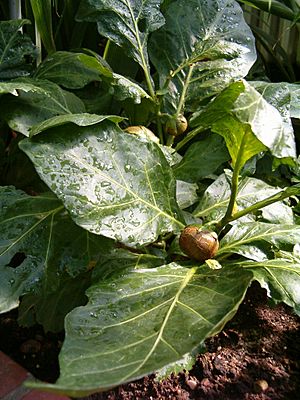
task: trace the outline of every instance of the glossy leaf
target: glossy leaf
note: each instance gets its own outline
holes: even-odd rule
[[[194,215],[205,219],[205,221],[215,222],[219,221],[224,217],[228,204],[230,196],[230,177],[222,174],[209,186],[201,198],[198,207],[194,210]],[[271,186],[261,180],[250,177],[246,177],[240,180],[236,202],[235,212],[240,211],[283,190],[280,188]],[[293,212],[290,206],[282,201],[280,201],[263,208],[257,213],[266,221],[274,223],[293,224],[294,222]],[[250,214],[242,218],[243,222],[253,220],[254,216]],[[295,195],[291,193],[290,196]]]
[[[113,0],[108,2],[104,0],[82,0],[79,9],[77,16],[78,20],[97,22],[98,30],[101,36],[104,36],[121,47],[143,67],[149,66],[148,61],[147,44],[149,34],[163,25],[164,19],[159,9],[161,0],[148,0],[144,1],[140,0],[133,1],[129,0],[122,1],[118,0]]]
[[[60,356],[60,365],[61,375],[56,384],[34,383],[30,386],[75,396],[79,396],[106,389],[133,380],[150,373],[166,365],[182,359],[184,355],[194,350],[209,336],[216,334],[235,313],[252,279],[252,274],[241,268],[228,268],[214,271],[205,266],[185,268],[178,264],[173,263],[161,267],[132,270],[110,279],[97,281],[88,291],[89,303],[72,311],[66,318],[66,338]]]
[[[84,128],[76,127],[76,133],[69,127],[58,128],[48,136],[40,135],[34,140],[23,140],[20,144],[21,148],[30,158],[34,164],[37,171],[41,177],[63,202],[76,223],[91,232],[113,238],[131,246],[142,245],[156,240],[159,235],[182,228],[182,223],[176,218],[180,218],[180,212],[175,201],[175,181],[170,167],[157,144],[126,133],[111,122],[105,121],[98,125]]]
[[[168,7],[165,15],[166,23],[160,30],[152,34],[149,47],[151,60],[159,73],[161,87],[164,91],[167,100],[166,111],[173,112],[177,109],[183,90],[187,90],[184,100],[186,108],[193,111],[197,109],[201,101],[218,93],[230,83],[245,76],[256,59],[256,55],[253,36],[250,29],[244,21],[242,10],[236,1],[230,0],[225,2],[221,0],[208,1],[194,0],[187,1],[181,0],[171,3]]]
[[[0,271],[1,277],[0,288],[0,313],[5,312],[17,307],[19,303],[19,297],[27,294],[44,299],[49,298],[59,289],[62,280],[66,281],[86,272],[94,266],[103,252],[109,252],[110,240],[91,234],[75,225],[67,214],[60,201],[51,193],[35,196],[28,196],[23,192],[10,187],[0,187],[0,225],[1,229],[0,246]],[[72,305],[73,300],[65,300],[65,307]],[[36,300],[36,308],[39,309],[40,303]]]
[[[46,58],[38,67],[34,74],[35,78],[40,79],[46,79],[70,89],[75,89],[80,88],[94,81],[101,81],[102,76],[112,77],[112,72],[109,67],[108,64],[87,54],[75,52],[57,51]]]
[[[41,132],[51,128],[63,125],[70,123],[80,126],[88,126],[97,124],[107,119],[111,121],[116,123],[120,122],[124,119],[118,116],[108,115],[100,116],[100,115],[84,113],[78,114],[66,114],[53,117],[44,121],[39,124],[33,126],[30,130],[30,136],[33,136]]]
[[[294,141],[294,131],[292,123],[291,118],[300,118],[300,109],[299,105],[300,97],[300,86],[296,84],[291,84],[284,82],[277,83],[265,82],[251,82],[251,84],[263,97],[266,101],[278,110],[281,116],[283,123],[283,133],[285,146],[293,151],[295,146]]]
[[[279,259],[281,258],[273,260],[265,260],[262,262],[253,262],[249,261],[238,264],[242,267],[253,272],[255,279],[257,279],[263,287],[267,288],[269,297],[271,297],[275,303],[284,302],[291,307],[293,307],[295,312],[300,316],[300,266],[299,259]]]
[[[250,252],[249,251],[248,246],[255,245],[259,241],[271,244],[279,248],[285,245],[294,245],[300,242],[300,225],[294,225],[274,224],[259,222],[240,222],[233,225],[233,226],[220,242],[220,248],[218,252],[218,256],[230,253],[236,253],[247,257],[252,258],[251,252],[255,256],[253,246]]]
[[[239,159],[239,164],[242,166],[252,157],[260,152],[264,151],[268,148],[275,157],[280,158],[291,157],[296,158],[295,142],[294,137],[290,132],[285,131],[284,122],[278,110],[265,101],[262,95],[245,81],[241,81],[232,84],[226,89],[209,104],[206,109],[195,115],[191,121],[192,126],[200,125],[210,127],[212,131],[217,133],[224,137],[227,147],[232,158],[233,166]]]
[[[84,105],[80,99],[72,93],[66,91],[62,89],[57,85],[49,81],[26,78],[4,83],[0,83],[0,93],[5,94],[11,94],[14,96],[2,96],[0,102],[2,118],[7,122],[10,128],[29,137],[31,127],[55,116],[60,115],[81,113],[85,111]]]
[[[198,187],[198,185],[191,183],[179,180],[177,180],[176,183],[176,196],[177,202],[180,208],[184,209],[190,206],[195,203],[198,199],[197,191]]]
[[[211,135],[203,140],[193,143],[187,150],[184,155],[182,160],[177,164],[173,168],[176,178],[188,182],[197,182],[211,174],[213,174],[220,165],[229,160],[230,156],[229,155],[223,139],[218,135]]]
[[[0,21],[0,79],[2,80],[15,78],[21,76],[29,75],[32,68],[31,63],[36,58],[36,50],[31,40],[27,35],[23,35],[20,30],[23,26],[31,22],[28,20],[11,20],[7,21]]]
[[[47,79],[69,89],[79,89],[92,82],[105,82],[109,87],[110,92],[120,101],[124,100],[128,98],[139,104],[143,98],[148,98],[149,96],[143,88],[137,83],[122,75],[113,72],[105,60],[98,56],[90,55],[82,53],[78,53],[59,51],[48,57],[39,67],[35,73],[35,77],[39,79]]]

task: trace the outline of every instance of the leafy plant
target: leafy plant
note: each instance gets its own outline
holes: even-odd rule
[[[24,77],[18,61],[19,77],[0,82],[3,133],[1,139],[3,182],[0,193],[1,204],[0,273],[0,309],[3,313],[19,306],[19,322],[26,326],[39,322],[47,330],[58,331],[65,327],[66,336],[60,355],[61,376],[55,384],[32,382],[29,386],[78,397],[115,386],[158,370],[171,371],[191,365],[192,358],[206,338],[219,332],[236,312],[252,280],[259,281],[274,302],[284,302],[300,314],[300,263],[297,248],[300,236],[297,201],[300,190],[296,147],[291,118],[299,118],[300,89],[297,84],[258,82],[247,82],[245,78],[256,58],[253,34],[243,19],[242,10],[235,1],[116,1],[81,0],[67,3],[77,11],[76,22],[95,24],[106,46],[102,57],[92,49],[55,50],[53,42],[43,39],[48,55],[30,76]],[[198,261],[190,260],[179,247],[179,236],[187,224],[218,234],[219,248],[214,260]],[[12,163],[20,153],[35,166],[22,182],[16,177],[26,163]],[[268,183],[258,177],[261,164],[274,170]],[[124,53],[132,60],[124,59],[126,75],[120,71]],[[19,30],[15,21],[9,21],[10,29]],[[18,50],[21,55],[25,44],[20,40]],[[182,129],[183,114],[189,124]],[[40,2],[32,2],[34,11]],[[171,125],[173,135],[168,134]]]

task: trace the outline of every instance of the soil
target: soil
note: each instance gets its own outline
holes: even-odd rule
[[[183,400],[280,400],[296,400],[300,396],[300,318],[293,314],[287,306],[281,304],[273,308],[267,304],[266,292],[255,283],[249,289],[246,297],[235,317],[228,323],[220,334],[206,341],[206,352],[197,356],[197,361],[191,371],[174,375],[161,382],[156,381],[153,375],[126,385],[121,386],[112,391],[92,395],[80,400],[154,400],[158,399]],[[44,334],[41,327],[19,328],[16,321],[16,311],[0,316],[0,349],[27,369],[38,378],[53,383],[59,374],[57,357],[63,340],[63,334]]]

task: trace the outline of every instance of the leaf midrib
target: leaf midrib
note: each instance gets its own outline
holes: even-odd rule
[[[95,167],[89,164],[84,162],[82,159],[78,158],[75,154],[70,151],[68,154],[72,158],[77,162],[83,165],[88,169],[92,170],[93,171],[97,174],[103,177],[109,181],[113,184],[119,187],[127,192],[134,198],[144,204],[149,208],[155,210],[158,214],[163,215],[167,218],[174,222],[182,228],[185,225],[179,221],[156,206],[150,203],[144,199],[139,196],[134,192],[126,185],[125,186],[120,183],[112,178],[107,174],[103,173],[102,171]]]
[[[162,339],[163,334],[168,321],[174,308],[178,302],[180,296],[182,292],[186,287],[196,272],[198,268],[194,267],[189,270],[181,285],[174,298],[167,312],[162,325],[159,331],[157,338],[154,343],[147,355],[136,369],[132,371],[124,377],[123,376],[122,381],[124,381],[128,380],[131,376],[133,376],[145,365],[156,349]]]

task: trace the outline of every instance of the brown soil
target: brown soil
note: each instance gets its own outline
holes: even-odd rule
[[[220,334],[206,341],[207,352],[197,357],[197,361],[191,371],[179,374],[161,382],[157,382],[154,375],[120,387],[110,392],[91,395],[83,400],[154,400],[158,399],[183,400],[193,399],[206,400],[295,400],[299,398],[300,386],[300,318],[294,315],[288,307],[281,305],[272,308],[267,305],[266,292],[260,288],[257,284],[253,284],[249,290],[246,297],[234,319],[228,323]],[[22,329],[17,326],[14,311],[0,317],[0,349],[8,354],[40,379],[54,382],[58,375],[57,355],[63,339],[63,335],[45,335],[39,327],[28,329]]]

